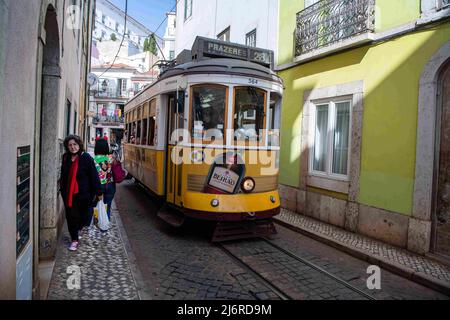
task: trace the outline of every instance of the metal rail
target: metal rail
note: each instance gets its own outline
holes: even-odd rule
[[[221,249],[240,266],[251,274],[272,291],[282,300],[293,300],[293,298],[289,296],[289,295],[285,293],[272,283],[268,281],[263,277],[256,271],[251,267],[240,259],[240,258],[235,255],[229,250],[221,243],[217,243],[216,245]]]
[[[259,238],[278,250],[291,257],[301,262],[302,263],[307,265],[315,270],[324,274],[350,289],[351,290],[358,293],[363,296],[370,300],[377,300],[376,298],[366,293],[358,288],[357,288],[346,281],[341,279],[318,266],[304,259],[289,251],[284,249],[265,238]]]
[[[376,298],[368,294],[356,287],[318,266],[275,244],[269,240],[261,237],[260,239],[279,251],[298,261],[323,274],[331,278],[337,282],[343,285],[354,292],[358,293],[365,298],[369,300],[377,300]],[[251,273],[251,274],[283,300],[295,300],[290,295],[286,293],[281,289],[273,283],[267,280],[261,275],[253,268],[236,255],[234,254],[221,243],[215,244],[220,248],[231,258],[240,266]]]

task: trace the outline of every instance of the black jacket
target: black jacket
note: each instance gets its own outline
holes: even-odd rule
[[[101,184],[93,158],[88,153],[84,152],[80,157],[79,160],[77,176],[77,181],[79,189],[79,193],[74,197],[75,201],[85,201],[92,204],[96,195],[102,195]],[[72,163],[70,154],[64,154],[61,169],[60,186],[60,190],[66,206],[67,206],[68,181],[70,169]]]

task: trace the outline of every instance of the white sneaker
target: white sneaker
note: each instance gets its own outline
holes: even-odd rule
[[[77,241],[72,241],[72,242],[69,248],[67,249],[70,251],[76,251],[78,248],[79,242]]]

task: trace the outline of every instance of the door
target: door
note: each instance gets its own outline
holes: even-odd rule
[[[438,117],[438,123],[437,130],[439,151],[438,155],[439,159],[439,164],[437,182],[437,189],[436,210],[434,219],[435,231],[435,241],[434,248],[435,253],[445,256],[450,259],[450,62],[448,62],[441,75],[438,86],[439,97],[438,101],[440,108],[436,108],[442,113]]]
[[[182,164],[172,161],[177,156],[171,156],[177,154],[182,157],[182,155],[177,147],[179,140],[174,132],[178,129],[183,129],[184,114],[184,110],[177,101],[180,101],[175,93],[168,96],[168,109],[167,138],[166,140],[168,145],[166,150],[168,151],[166,158],[166,186],[167,202],[180,206],[182,205],[181,195],[182,197]]]

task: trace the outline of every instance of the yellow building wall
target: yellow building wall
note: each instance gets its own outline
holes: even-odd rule
[[[416,32],[385,42],[358,48],[307,63],[279,72],[285,83],[282,114],[282,141],[280,163],[280,183],[298,188],[300,173],[300,142],[303,101],[303,94],[305,90],[330,86],[360,80],[364,80],[364,111],[363,120],[359,202],[365,204],[409,215],[412,209],[414,180],[418,105],[419,81],[425,66],[433,54],[450,40],[450,22],[425,31]],[[279,47],[283,47],[282,40]]]

